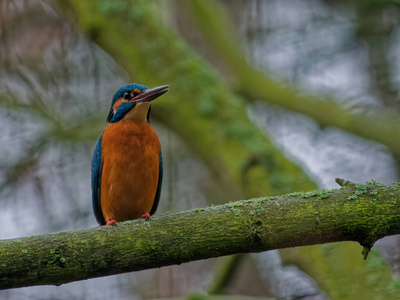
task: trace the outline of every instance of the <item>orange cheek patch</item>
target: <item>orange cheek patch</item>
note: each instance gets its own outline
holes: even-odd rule
[[[122,99],[118,99],[120,100],[117,100],[113,106],[113,110],[116,111],[119,107],[122,102],[129,102]]]

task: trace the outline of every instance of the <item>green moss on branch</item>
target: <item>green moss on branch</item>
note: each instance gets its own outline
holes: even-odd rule
[[[321,199],[315,191],[312,195],[290,195],[278,197],[244,200],[227,204],[154,217],[148,222],[141,220],[119,223],[116,227],[106,226],[85,230],[44,235],[0,241],[0,289],[37,285],[59,284],[84,279],[152,268],[238,253],[257,252],[281,248],[344,241],[356,241],[363,245],[371,246],[378,239],[384,236],[400,233],[400,185],[366,185],[366,190],[355,202],[347,198],[357,190],[352,185],[329,191],[329,196]],[[378,191],[371,195],[370,191]]]

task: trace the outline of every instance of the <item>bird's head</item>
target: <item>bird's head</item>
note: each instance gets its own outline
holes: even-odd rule
[[[153,88],[149,88],[143,85],[135,83],[131,83],[122,87],[116,91],[113,97],[111,107],[107,118],[107,122],[114,123],[123,119],[142,120],[148,120],[150,111],[150,102],[168,91],[168,85],[165,85]]]

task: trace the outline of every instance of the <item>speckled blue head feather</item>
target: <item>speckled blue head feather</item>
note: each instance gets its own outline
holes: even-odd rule
[[[114,113],[113,111],[113,107],[117,100],[121,99],[126,92],[128,92],[138,89],[142,91],[143,91],[149,88],[148,87],[144,85],[135,83],[130,83],[132,84],[128,84],[118,89],[115,93],[113,97],[109,113],[107,118],[107,122],[110,122],[113,117]]]

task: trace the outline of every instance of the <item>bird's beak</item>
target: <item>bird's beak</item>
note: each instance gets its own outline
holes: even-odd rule
[[[169,85],[165,85],[161,86],[144,90],[143,92],[136,96],[137,97],[132,98],[131,102],[135,102],[139,103],[144,102],[149,102],[157,98],[162,95],[168,91]]]

